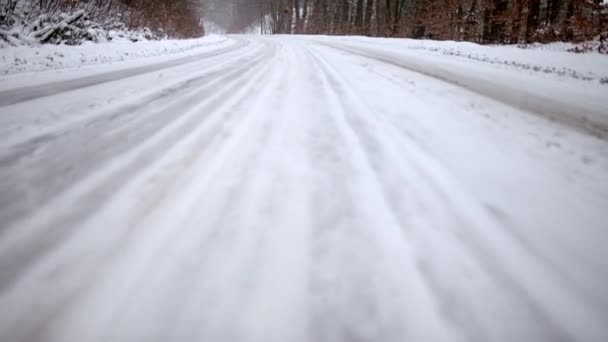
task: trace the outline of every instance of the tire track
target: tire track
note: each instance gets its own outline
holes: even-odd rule
[[[50,250],[73,232],[81,221],[88,217],[100,205],[112,197],[115,189],[119,189],[138,172],[162,156],[188,132],[206,122],[207,114],[201,117],[201,113],[209,113],[217,116],[216,112],[204,108],[215,108],[224,101],[231,98],[233,92],[250,83],[242,80],[258,79],[267,67],[262,56],[256,68],[249,67],[248,71],[239,73],[223,84],[221,90],[212,89],[209,97],[197,102],[200,93],[193,91],[194,96],[187,101],[188,107],[179,107],[182,115],[169,122],[166,127],[154,133],[145,140],[134,146],[117,162],[101,164],[90,177],[83,177],[83,181],[75,183],[71,190],[49,202],[49,209],[37,208],[37,214],[14,222],[11,228],[6,228],[0,242],[0,289],[4,289],[13,281],[18,273]],[[64,212],[56,212],[50,207],[55,207],[57,201],[66,202]],[[78,204],[79,210],[75,211],[66,203]],[[263,56],[271,56],[274,50],[269,48]],[[178,109],[169,107],[170,111],[159,112],[168,114]],[[123,160],[129,162],[124,165]]]
[[[376,297],[368,298],[367,308],[362,311],[369,315],[371,311],[374,315],[363,320],[371,324],[379,324],[374,335],[368,335],[370,331],[359,331],[358,322],[363,321],[349,316],[355,311],[351,302],[360,302],[363,298],[354,298],[348,301],[346,323],[355,325],[339,334],[326,336],[326,340],[387,340],[394,341],[411,339],[416,340],[442,341],[449,338],[458,340],[458,333],[445,334],[453,328],[446,324],[435,309],[437,299],[427,285],[423,274],[419,271],[412,243],[402,231],[398,214],[386,196],[385,189],[370,154],[383,153],[379,145],[361,136],[361,132],[353,122],[353,117],[360,114],[361,109],[354,106],[350,95],[322,57],[312,50],[316,63],[324,78],[329,99],[340,99],[328,106],[335,109],[330,113],[338,134],[349,149],[352,167],[348,173],[354,174],[354,180],[348,181],[349,198],[364,197],[355,203],[352,216],[369,224],[363,226],[361,231],[367,244],[356,247],[357,253],[367,249],[371,252],[376,248],[376,254],[369,257],[377,262],[369,273],[353,283],[361,284],[361,291],[377,291]],[[366,283],[365,277],[374,278],[382,277],[377,282]],[[329,226],[336,226],[337,222],[332,222]],[[392,298],[392,302],[387,302],[385,298]],[[376,230],[370,230],[372,225]],[[342,324],[336,322],[335,326]]]
[[[63,81],[50,83],[38,86],[20,88],[0,92],[0,107],[11,105],[40,98],[54,95],[105,83],[119,80],[151,72],[200,61],[208,58],[226,54],[247,46],[249,42],[247,40],[243,40],[232,38],[236,40],[235,45],[194,56],[190,56],[165,62],[124,70],[110,72],[99,75],[95,75],[73,80]]]
[[[95,276],[87,275],[93,267],[82,265],[84,274],[71,269],[70,277],[74,277],[73,282],[83,278],[89,279],[88,286],[78,290],[84,298],[68,303],[47,306],[64,308],[59,312],[54,312],[47,317],[67,317],[57,323],[76,321],[84,318],[85,322],[73,323],[68,326],[83,326],[82,333],[98,333],[91,336],[77,336],[86,340],[121,340],[125,335],[112,335],[116,328],[148,316],[147,312],[136,309],[146,305],[146,297],[160,305],[163,300],[175,310],[181,306],[175,303],[191,303],[194,299],[188,299],[186,295],[200,285],[195,274],[205,267],[213,269],[206,261],[208,255],[225,254],[232,241],[222,245],[215,236],[217,226],[223,227],[221,235],[232,236],[221,223],[232,210],[236,204],[230,193],[238,199],[240,193],[247,189],[233,188],[237,193],[219,191],[218,196],[213,196],[214,206],[201,198],[216,193],[212,181],[219,171],[227,177],[226,172],[246,172],[249,163],[257,160],[256,144],[244,144],[252,140],[243,136],[261,136],[260,144],[264,144],[266,137],[263,131],[252,129],[251,124],[273,124],[272,111],[254,110],[250,113],[232,107],[243,107],[240,101],[252,99],[248,96],[257,84],[265,84],[260,95],[270,95],[267,87],[276,81],[262,82],[271,66],[270,60],[257,77],[248,78],[246,87],[239,90],[219,108],[214,109],[217,124],[223,126],[235,126],[228,142],[218,127],[210,126],[186,138],[190,146],[187,153],[172,152],[168,161],[162,161],[161,164],[174,164],[178,160],[185,158],[184,163],[178,162],[177,172],[170,172],[172,181],[161,186],[179,190],[173,194],[166,194],[164,201],[173,209],[159,211],[153,210],[150,216],[136,222],[129,221],[128,225],[137,230],[129,232],[129,238],[117,238],[120,246],[115,246],[91,262],[81,259],[80,264],[97,265],[103,261],[104,271]],[[188,275],[191,281],[185,283],[181,290],[173,295],[163,292],[172,272],[180,273],[174,262],[188,258],[188,252],[198,253],[203,260]],[[62,253],[72,259],[76,254],[73,248],[82,249],[83,238],[77,235],[67,246],[63,246]],[[147,340],[163,340],[162,336],[168,336],[171,325],[164,319],[163,323],[164,329],[154,336],[148,336]],[[91,304],[97,319],[71,312],[70,308],[86,309]],[[226,158],[233,160],[244,155],[249,156],[241,161],[243,167],[226,169]],[[47,335],[41,329],[32,339],[52,340],[52,335]],[[139,183],[160,171],[156,168],[138,177]],[[65,263],[70,266],[68,261],[53,261],[48,258],[43,267],[53,269],[52,264]],[[250,266],[254,259],[235,259],[235,266],[243,267],[242,262]],[[136,333],[138,324],[134,325],[117,331]],[[110,293],[111,297],[100,301],[105,304],[100,307],[98,296]],[[183,189],[197,194],[192,197],[183,195]],[[102,327],[107,323],[115,327],[110,331]],[[161,229],[150,231],[151,223]],[[99,215],[106,217],[114,216],[107,212]],[[224,205],[224,210],[217,211],[208,209],[217,209]],[[208,277],[202,277],[203,282],[209,282]],[[120,322],[114,322],[115,317],[121,317]],[[230,117],[232,113],[241,113],[235,117]],[[105,337],[98,334],[107,330]],[[62,335],[58,340],[65,340],[66,336]],[[161,296],[151,295],[160,291]],[[251,180],[243,176],[241,181]],[[180,316],[176,314],[174,318],[178,321]],[[255,100],[260,103],[264,97]],[[91,224],[99,221],[92,219]],[[146,284],[142,291],[141,284]],[[97,245],[97,249],[105,249]]]
[[[458,86],[494,100],[544,118],[550,121],[555,121],[584,133],[604,140],[608,139],[608,118],[603,111],[606,108],[592,108],[588,106],[584,107],[573,103],[572,99],[565,101],[557,101],[553,98],[530,93],[524,90],[508,86],[459,71],[440,66],[426,64],[421,60],[409,59],[390,53],[383,55],[376,55],[377,51],[368,48],[352,46],[348,44],[332,44],[320,42],[324,46],[355,55],[407,69],[413,72]]]
[[[96,171],[106,162],[122,155],[147,139],[150,135],[177,120],[185,113],[187,108],[200,102],[201,97],[209,97],[225,84],[247,75],[269,55],[260,51],[258,56],[250,57],[248,64],[237,63],[235,69],[217,73],[214,78],[193,79],[189,89],[183,87],[170,91],[172,97],[158,97],[149,101],[121,107],[115,110],[95,116],[90,120],[83,123],[77,122],[59,131],[55,131],[36,136],[13,147],[7,147],[5,154],[0,153],[0,171],[5,175],[2,181],[0,200],[0,236],[14,222],[52,200],[59,194]],[[76,149],[74,142],[85,143]]]
[[[487,279],[485,284],[488,295],[497,298],[512,298],[503,303],[503,314],[510,315],[505,320],[527,322],[517,328],[525,341],[543,340],[568,341],[572,338],[560,322],[560,315],[544,305],[557,303],[548,302],[516,278],[521,280],[520,271],[513,271],[504,259],[506,253],[500,254],[488,247],[491,243],[479,234],[480,225],[492,230],[502,237],[501,241],[516,249],[519,256],[524,256],[528,261],[520,261],[521,265],[532,265],[537,275],[543,274],[545,284],[557,284],[562,294],[576,294],[567,298],[575,302],[581,315],[584,311],[588,320],[592,321],[593,306],[579,302],[578,291],[573,288],[565,289],[562,282],[556,280],[539,265],[534,257],[521,249],[517,242],[504,233],[498,233],[506,230],[497,223],[474,202],[461,196],[457,199],[448,194],[463,193],[445,182],[436,183],[439,165],[435,165],[435,170],[428,169],[435,163],[416,149],[415,143],[409,141],[392,127],[383,123],[380,117],[373,114],[374,110],[363,102],[364,97],[357,96],[347,87],[348,81],[333,67],[322,61],[328,73],[334,77],[334,85],[338,91],[349,114],[347,118],[352,128],[362,141],[371,166],[376,171],[387,202],[404,227],[409,227],[407,235],[416,242],[420,271],[426,280],[429,288],[437,291],[435,298],[441,300],[446,315],[472,339],[482,341],[494,338],[501,340],[501,331],[472,329],[473,326],[492,330],[492,318],[480,315],[486,303],[473,304],[483,306],[475,308],[471,307],[479,293],[471,292],[464,282],[453,282],[447,287],[445,273],[453,273],[454,278],[460,276],[448,268],[452,258],[463,250],[468,252],[460,258],[470,259],[471,272],[478,273],[477,279]],[[411,183],[402,177],[407,174],[418,183],[427,182],[428,193],[408,194],[397,189],[394,185]],[[436,208],[427,222],[412,222],[408,213],[426,207],[437,207],[437,203],[445,203],[442,209]],[[450,254],[440,251],[451,246],[444,241],[447,237],[452,245]],[[474,317],[482,320],[491,319],[487,322],[469,324]],[[382,170],[382,165],[391,165],[391,169],[399,170],[397,175],[391,170]],[[415,203],[399,207],[394,205],[404,200]],[[453,309],[455,299],[460,302],[456,306],[464,311],[458,312]],[[483,218],[484,223],[476,222],[472,217]],[[443,255],[451,257],[442,261],[436,257]],[[602,332],[594,331],[590,335],[600,336]],[[427,230],[429,226],[435,226],[436,232]],[[454,226],[467,229],[459,231],[449,226]],[[394,146],[400,146],[400,154]],[[458,208],[453,207],[455,203],[459,203]],[[479,286],[485,283],[477,281]]]
[[[213,57],[205,60],[204,69],[194,63],[174,68],[172,75],[180,75],[174,79],[162,79],[163,86],[159,89],[153,87],[151,91],[145,90],[140,94],[135,94],[136,99],[128,98],[133,95],[120,93],[120,91],[129,90],[134,85],[126,82],[115,82],[116,87],[99,86],[102,103],[91,103],[91,93],[87,87],[81,91],[76,90],[71,94],[60,94],[55,98],[59,104],[65,103],[69,105],[59,113],[42,110],[47,103],[35,100],[0,108],[3,114],[0,118],[0,138],[6,147],[23,143],[28,139],[47,134],[51,135],[55,132],[69,130],[70,126],[77,127],[91,125],[98,121],[104,121],[106,116],[115,117],[128,111],[135,110],[145,105],[158,105],[182,91],[202,86],[209,81],[216,79],[226,73],[226,68],[233,68],[232,64],[243,66],[244,62],[263,53],[264,44],[257,44],[246,49],[242,48],[230,54]],[[85,115],[81,114],[84,107],[106,106],[111,104],[114,109],[100,108]],[[36,131],[32,132],[23,131],[24,126],[38,126]],[[114,98],[107,98],[114,95],[122,96],[114,104]],[[141,76],[134,80],[142,80]],[[144,76],[155,72],[139,75]],[[119,93],[115,93],[117,88]]]

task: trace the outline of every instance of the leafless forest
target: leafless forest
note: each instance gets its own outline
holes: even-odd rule
[[[210,18],[229,32],[238,32],[257,24],[263,34],[306,34],[363,35],[385,37],[404,37],[458,40],[486,43],[521,43],[563,41],[581,42],[599,37],[602,42],[608,37],[608,5],[600,0],[1,0],[0,25],[16,18],[10,15],[20,8],[19,13],[34,17],[41,13],[50,16],[57,12],[67,12],[84,9],[93,20],[111,26],[115,21],[134,29],[145,27],[170,37],[179,38],[195,37],[203,34],[202,17]]]
[[[602,5],[601,0],[261,0],[262,11],[269,14],[263,22],[263,31],[270,33],[345,34],[357,34],[373,36],[402,37],[461,40],[483,43],[520,43],[562,41],[585,41],[606,33],[606,4]]]

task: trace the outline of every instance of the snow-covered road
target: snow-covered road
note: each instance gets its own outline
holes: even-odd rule
[[[54,71],[17,75],[0,83],[0,341],[110,342],[152,341],[583,341],[608,341],[608,114],[607,87],[593,78],[565,80],[563,75],[541,75],[473,60],[400,47],[391,41],[319,37],[271,37],[237,36],[190,55],[126,66],[100,66],[67,73]]]

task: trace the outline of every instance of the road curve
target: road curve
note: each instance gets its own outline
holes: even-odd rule
[[[461,87],[392,64],[337,50],[307,38],[238,36],[231,48],[160,66],[91,78],[31,87],[14,100],[0,93],[0,341],[163,341],[605,341],[608,337],[608,254],[605,250],[608,200],[608,143],[604,140],[499,102]]]

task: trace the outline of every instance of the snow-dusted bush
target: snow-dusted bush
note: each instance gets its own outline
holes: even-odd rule
[[[166,37],[169,32],[176,37],[178,32],[172,27],[172,31],[168,32],[162,27],[168,24],[163,24],[139,7],[133,1],[119,0],[0,0],[0,46],[4,45],[55,44],[78,45],[85,41],[103,42],[121,39],[134,41],[158,39]],[[202,25],[200,32],[194,32],[190,36],[202,35]]]
[[[120,2],[115,0],[97,1],[93,0],[89,1],[29,0],[0,0],[0,44],[16,45],[43,44],[55,44],[78,45],[85,41],[101,42],[119,38],[135,40],[160,38],[158,34],[154,34],[148,31],[130,30],[122,20],[122,13],[128,9]]]

